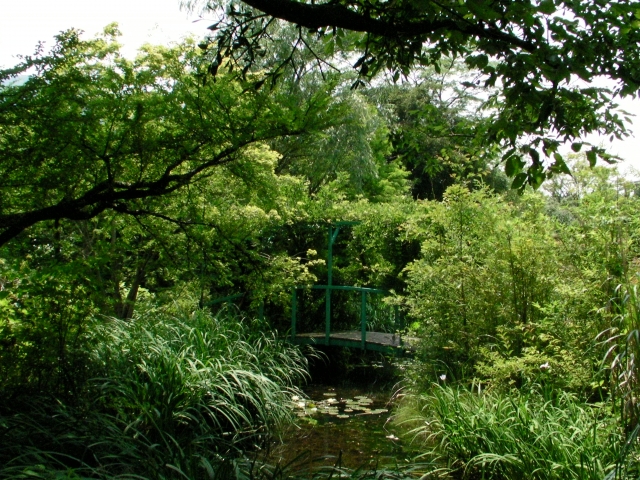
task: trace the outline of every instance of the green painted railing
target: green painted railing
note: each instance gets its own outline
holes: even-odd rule
[[[325,344],[330,345],[331,327],[331,293],[336,290],[360,292],[361,297],[360,318],[361,341],[359,346],[366,350],[367,326],[367,315],[366,311],[367,301],[367,294],[378,294],[387,295],[391,293],[381,289],[361,287],[333,285],[333,247],[341,228],[357,225],[358,221],[336,221],[328,224],[327,247],[327,285],[300,286],[292,288],[291,309],[292,315],[290,340],[295,343],[297,330],[296,328],[298,307],[298,301],[297,294],[298,290],[325,290]],[[236,294],[210,301],[205,305],[210,306],[223,303],[232,302],[244,296],[244,294]],[[262,320],[264,313],[264,299],[259,307],[259,316]],[[398,310],[396,306],[395,315],[396,324],[398,321]]]
[[[291,320],[291,331],[290,333],[292,342],[294,342],[297,334],[297,318],[298,314],[297,301],[297,294],[298,290],[312,289],[313,290],[324,290],[328,293],[326,295],[325,316],[325,344],[330,345],[331,327],[331,291],[336,290],[360,292],[361,298],[360,318],[361,344],[362,349],[366,349],[367,321],[366,307],[367,299],[367,294],[376,294],[389,295],[390,292],[380,289],[350,286],[324,285],[314,285],[312,286],[302,286],[293,288],[291,302],[292,307]],[[396,322],[397,320],[397,308],[396,310]]]
[[[228,303],[233,303],[233,301],[242,298],[246,294],[242,293],[238,293],[240,294],[236,294],[224,297],[220,297],[205,303],[204,306],[212,306],[217,304]]]

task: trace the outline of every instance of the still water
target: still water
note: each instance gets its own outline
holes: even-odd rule
[[[322,467],[337,466],[352,469],[365,469],[407,463],[415,454],[398,437],[399,433],[390,420],[393,412],[392,390],[371,391],[366,388],[349,386],[338,387],[316,384],[312,384],[305,388],[306,398],[292,397],[292,406],[298,416],[297,425],[284,432],[281,441],[273,446],[270,455],[270,464],[290,465],[292,470],[308,470]]]

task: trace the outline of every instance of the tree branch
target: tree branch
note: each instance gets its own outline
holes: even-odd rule
[[[191,152],[185,154],[183,158],[171,164],[160,177],[153,181],[139,182],[129,184],[125,183],[104,181],[98,184],[74,200],[65,199],[54,205],[20,213],[0,215],[0,247],[6,243],[26,229],[42,221],[59,219],[84,220],[92,218],[108,209],[113,209],[117,202],[133,200],[151,197],[158,197],[172,192],[192,182],[194,178],[211,168],[233,161],[235,154],[245,147],[258,141],[262,141],[281,136],[301,133],[298,129],[285,132],[274,132],[256,138],[253,134],[231,146],[219,152],[210,159],[199,164],[187,172],[180,174],[172,174],[170,169],[181,165],[190,158]]]
[[[497,40],[530,52],[535,50],[534,44],[493,27],[480,24],[474,24],[447,19],[411,21],[390,21],[374,18],[354,11],[338,3],[307,4],[294,0],[243,0],[244,3],[274,17],[311,29],[316,30],[322,27],[333,27],[360,32],[365,32],[384,37],[413,37],[432,34],[440,30],[456,31],[486,39]]]

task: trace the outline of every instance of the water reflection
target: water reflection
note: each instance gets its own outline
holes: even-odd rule
[[[299,465],[300,470],[315,467],[339,465],[348,468],[374,468],[379,465],[403,463],[412,457],[397,436],[397,432],[388,420],[391,414],[390,396],[392,392],[368,392],[360,388],[335,388],[322,385],[311,385],[305,389],[308,399],[292,399],[292,405],[299,417],[297,426],[289,428],[284,434],[281,442],[272,447],[269,463],[285,465],[292,462]]]

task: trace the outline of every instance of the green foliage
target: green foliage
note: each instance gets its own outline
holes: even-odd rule
[[[392,158],[398,158],[409,172],[412,183],[413,198],[441,200],[446,188],[455,183],[466,182],[472,185],[484,182],[495,188],[502,188],[492,175],[492,165],[498,158],[490,146],[483,145],[476,137],[476,130],[481,128],[486,119],[481,118],[478,110],[480,103],[466,87],[460,85],[460,79],[470,75],[452,61],[445,73],[437,74],[431,70],[421,69],[414,73],[416,79],[402,84],[387,84],[367,90],[366,94],[377,104],[389,127]]]
[[[413,202],[405,200],[379,204],[363,202],[349,205],[350,214],[356,213],[359,221],[343,238],[344,244],[343,258],[336,262],[335,273],[346,284],[354,284],[391,290],[400,293],[404,290],[404,284],[398,276],[407,263],[415,259],[417,252],[417,245],[403,235],[402,224],[416,212],[416,206]]]
[[[470,192],[460,187],[450,187],[442,204],[427,204],[420,215],[408,220],[404,226],[409,235],[422,240],[421,258],[406,267],[408,285],[406,303],[416,331],[422,338],[421,354],[429,372],[446,372],[456,377],[477,375],[490,386],[502,389],[540,384],[551,385],[596,398],[609,392],[605,373],[600,367],[605,350],[595,340],[599,333],[609,328],[620,309],[618,284],[625,281],[638,268],[633,260],[637,255],[637,202],[608,170],[585,171],[577,168],[576,187],[555,187],[557,192],[568,191],[562,197],[550,198],[527,194],[508,203],[484,192]]]
[[[637,337],[638,211],[634,184],[620,178],[614,170],[598,168],[589,171],[578,162],[571,180],[550,182],[548,197],[529,194],[504,199],[458,187],[450,187],[442,204],[425,204],[421,212],[402,225],[409,235],[422,240],[421,257],[407,266],[407,309],[413,320],[411,327],[421,338],[419,361],[409,375],[414,392],[427,392],[418,402],[429,426],[420,418],[416,432],[429,438],[428,452],[470,477],[499,478],[600,478],[606,475],[633,478],[637,464],[637,386],[636,377]],[[439,377],[445,382],[474,378],[475,385],[485,391],[482,395],[439,388],[431,389],[428,384]],[[602,426],[588,411],[594,408],[580,402],[608,400]],[[608,457],[600,464],[590,459]]]
[[[144,432],[152,442],[159,441],[162,436],[168,434],[180,445],[187,445],[175,436],[184,433],[190,437],[193,429],[205,428],[204,433],[221,436],[233,432],[235,442],[244,435],[271,430],[288,418],[289,390],[305,378],[305,359],[295,350],[281,343],[262,325],[242,325],[247,321],[228,315],[211,316],[199,310],[190,315],[150,311],[133,323],[111,320],[95,333],[102,338],[95,354],[98,362],[104,364],[106,382],[98,382],[108,409],[114,408],[131,428]]]
[[[589,170],[557,155],[558,136],[570,140],[594,129],[622,136],[625,130],[616,114],[592,116],[609,102],[604,92],[562,86],[584,59],[573,56],[583,27],[552,14],[552,1],[530,9],[512,3],[494,6],[462,2],[451,7],[469,21],[502,22],[503,40],[514,42],[509,30],[519,19],[532,37],[513,44],[517,49],[502,57],[494,41],[477,33],[473,45],[461,36],[462,23],[439,32],[441,50],[430,50],[429,65],[458,52],[493,85],[499,77],[513,82],[504,84],[488,103],[497,107],[489,126],[469,109],[475,102],[465,90],[425,77],[419,86],[381,86],[363,94],[345,89],[347,78],[307,69],[310,57],[291,69],[290,46],[302,38],[308,45],[334,57],[341,50],[360,49],[367,37],[372,43],[358,64],[362,76],[384,68],[408,66],[422,54],[421,42],[402,59],[376,42],[386,37],[286,28],[253,10],[229,12],[234,22],[260,23],[253,38],[244,29],[239,36],[278,50],[255,58],[261,71],[251,71],[253,59],[245,62],[241,76],[224,71],[235,67],[232,48],[208,72],[208,59],[194,52],[192,41],[173,47],[145,47],[134,61],[120,57],[114,26],[101,38],[83,41],[75,31],[62,33],[52,51],[24,58],[18,67],[0,73],[0,476],[249,478],[286,476],[285,469],[258,469],[244,458],[291,418],[288,402],[297,385],[306,378],[306,362],[300,352],[280,342],[271,327],[288,328],[291,287],[315,283],[326,275],[327,224],[353,219],[357,224],[344,226],[334,245],[334,283],[386,288],[392,296],[368,302],[367,316],[375,329],[396,331],[394,307],[403,306],[411,321],[411,333],[420,337],[416,363],[408,375],[415,390],[415,434],[425,438],[433,458],[444,460],[460,477],[600,478],[613,472],[613,465],[636,462],[639,256],[637,186],[604,169]],[[536,186],[552,175],[547,196],[527,192],[520,197],[491,193],[474,180],[487,181],[496,143],[513,147],[504,154],[507,174],[514,176],[514,187]],[[201,309],[218,298],[242,293],[236,311],[263,311],[270,323],[231,316],[231,307],[215,317]],[[360,299],[335,292],[334,325],[347,324],[359,315]],[[402,5],[378,5],[378,19],[388,10],[439,19],[446,14],[428,1],[423,12]],[[431,381],[475,378],[485,393],[430,387]],[[607,407],[589,406],[576,399],[616,399],[624,429],[617,429]],[[410,200],[408,181],[430,179],[431,186],[413,184],[437,199],[452,179],[440,202]],[[322,307],[320,298],[301,292],[299,309]],[[582,2],[569,7],[590,26],[592,12]],[[543,19],[556,38],[549,45],[535,26]],[[351,8],[351,4],[304,4],[304,8]],[[283,32],[282,40],[269,45],[262,32]],[[615,5],[603,7],[607,22],[616,24]],[[559,71],[565,54],[577,63],[563,73]],[[617,73],[629,94],[633,81],[627,73]],[[591,165],[601,151],[593,148],[582,154]],[[21,85],[10,80],[25,71],[33,74]],[[518,145],[523,132],[531,134],[529,145]],[[520,42],[531,42],[542,47],[529,51]],[[376,65],[383,52],[392,63]],[[572,179],[556,176],[572,167]],[[543,167],[541,152],[554,159]],[[558,61],[540,55],[559,54]]]
[[[353,198],[362,194],[373,197],[386,196],[385,187],[377,185],[382,181],[390,179],[387,189],[395,182],[400,183],[396,189],[402,192],[404,184],[402,177],[399,182],[395,178],[398,172],[386,172],[393,163],[389,164],[385,158],[388,151],[387,133],[384,123],[372,105],[360,94],[348,91],[338,91],[334,97],[335,107],[332,112],[336,121],[320,133],[314,132],[287,138],[274,142],[273,146],[281,155],[277,167],[278,173],[287,173],[305,178],[310,195],[317,193],[321,187],[338,179],[342,174],[344,193]],[[302,97],[304,93],[292,92]]]
[[[0,450],[1,476],[28,474],[47,479],[52,473],[108,478],[120,475],[150,478],[216,478],[215,472],[244,451],[264,442],[292,415],[289,403],[298,383],[306,378],[306,361],[299,351],[278,341],[265,327],[227,314],[214,317],[202,311],[187,313],[175,307],[147,312],[133,322],[111,319],[95,322],[91,335],[99,341],[86,358],[102,376],[91,379],[81,402],[71,405],[39,397],[24,398],[19,404],[3,403],[0,421],[2,441]]]
[[[599,158],[608,162],[612,157],[602,149],[579,140],[587,134],[596,133],[622,138],[628,134],[625,127],[626,113],[617,110],[617,99],[635,95],[640,84],[638,1],[594,2],[590,0],[567,1],[515,2],[508,0],[474,0],[442,3],[430,0],[392,3],[380,0],[341,0],[324,4],[309,3],[297,0],[218,0],[207,2],[193,0],[184,2],[192,8],[201,8],[221,19],[209,28],[214,32],[201,47],[211,48],[212,71],[215,75],[221,65],[246,75],[253,69],[264,70],[265,52],[286,50],[267,70],[272,84],[288,70],[302,76],[313,63],[320,71],[351,64],[361,77],[352,84],[357,88],[380,72],[387,71],[394,82],[409,75],[416,67],[431,66],[439,73],[447,58],[463,58],[466,65],[478,74],[468,85],[498,88],[485,104],[492,116],[489,127],[478,132],[478,138],[505,148],[503,159],[514,178],[513,187],[523,189],[527,185],[537,188],[545,180],[568,169],[557,148],[564,142],[588,146],[587,156],[592,165]],[[296,34],[282,42],[273,40],[283,28],[282,21],[291,23]],[[611,88],[602,88],[574,82],[577,77],[588,83],[602,77],[613,80]]]
[[[162,197],[184,191],[187,186],[207,184],[212,171],[225,166],[235,175],[260,185],[261,176],[251,177],[258,151],[264,152],[266,142],[285,136],[323,129],[332,117],[331,87],[326,84],[303,98],[292,96],[283,91],[262,93],[231,77],[207,82],[205,61],[195,50],[192,42],[170,47],[144,47],[134,61],[120,56],[116,28],[110,25],[102,38],[82,40],[77,32],[71,31],[59,35],[51,53],[38,52],[12,69],[0,72],[3,87],[0,91],[0,245],[39,222],[64,219],[90,219],[108,210],[135,216],[168,215]],[[19,74],[30,74],[28,80],[20,85],[9,81]],[[257,187],[251,195],[261,195]]]
[[[583,154],[575,157],[574,174],[572,178],[550,183],[548,189],[554,198],[549,202],[549,213],[560,221],[565,228],[558,229],[558,237],[563,244],[571,245],[563,262],[571,265],[578,271],[581,282],[573,281],[574,288],[565,287],[564,306],[556,311],[574,311],[577,318],[582,318],[583,329],[589,325],[596,328],[599,333],[598,338],[608,350],[605,362],[611,366],[611,391],[619,400],[620,410],[628,429],[637,424],[630,392],[636,388],[629,372],[633,370],[632,363],[627,363],[635,348],[634,333],[637,329],[635,318],[635,288],[638,272],[638,207],[635,192],[637,183],[621,177],[615,169],[590,168]]]
[[[6,400],[14,395],[29,393],[36,395],[50,393],[62,398],[71,399],[80,392],[89,375],[94,373],[88,360],[88,349],[92,345],[91,330],[92,325],[91,316],[98,312],[91,299],[92,287],[86,276],[87,266],[79,262],[67,264],[54,263],[46,268],[34,268],[25,261],[13,266],[9,261],[0,261],[0,346],[0,391]]]
[[[476,362],[479,347],[495,335],[497,326],[531,322],[541,317],[537,304],[543,304],[550,295],[556,281],[549,267],[554,261],[555,254],[548,226],[538,217],[523,220],[511,206],[484,191],[470,192],[463,187],[453,186],[447,191],[443,203],[425,205],[422,215],[409,220],[405,226],[408,234],[422,240],[421,258],[407,267],[408,294],[406,301],[410,316],[420,321],[420,334],[424,340],[423,353],[434,362],[444,361],[456,376]]]
[[[435,384],[429,392],[406,397],[396,420],[410,429],[409,434],[426,449],[423,457],[437,459],[445,471],[451,472],[455,478],[478,478],[501,479],[525,478],[540,479],[601,479],[617,473],[616,478],[635,478],[635,470],[626,474],[617,467],[622,435],[614,418],[605,406],[584,404],[571,395],[561,392],[551,400],[538,393],[521,394],[514,392],[509,394],[478,392]]]
[[[476,373],[489,388],[504,391],[516,390],[523,392],[543,388],[549,391],[560,392],[576,392],[587,396],[603,387],[604,378],[594,375],[599,370],[592,351],[596,346],[582,335],[581,330],[574,325],[566,324],[564,331],[558,328],[559,323],[551,319],[544,319],[539,322],[519,323],[512,325],[503,325],[496,327],[496,342],[480,347],[478,364],[475,369]]]
[[[638,283],[640,275],[637,274],[627,282],[619,286],[619,298],[616,302],[616,306],[620,313],[613,319],[611,328],[602,332],[601,336],[608,348],[606,360],[610,363],[613,394],[620,413],[622,423],[630,435],[628,442],[634,443],[639,433],[640,405],[638,401],[638,393],[640,389],[636,360],[640,351],[640,308],[638,290]]]
[[[14,69],[1,72],[8,79],[24,71],[34,72],[24,84],[6,84],[0,92],[0,128],[3,133],[0,190],[0,243],[14,240],[1,254],[9,258],[26,258],[26,268],[45,269],[54,264],[79,273],[88,289],[84,299],[102,313],[128,319],[143,295],[164,303],[177,291],[186,289],[200,298],[200,303],[241,291],[251,291],[250,303],[256,305],[265,299],[280,307],[287,302],[290,286],[315,280],[304,260],[262,240],[264,234],[305,217],[307,190],[303,179],[277,172],[281,156],[267,145],[284,136],[316,133],[336,127],[342,111],[351,108],[349,102],[331,97],[332,82],[319,82],[292,96],[287,86],[270,92],[259,92],[231,78],[206,81],[204,59],[194,51],[192,42],[170,47],[145,47],[134,61],[121,57],[116,41],[118,30],[108,26],[103,37],[84,41],[74,30],[60,35],[52,51],[28,57]],[[357,139],[367,148],[368,136]],[[40,250],[34,260],[34,246]]]

